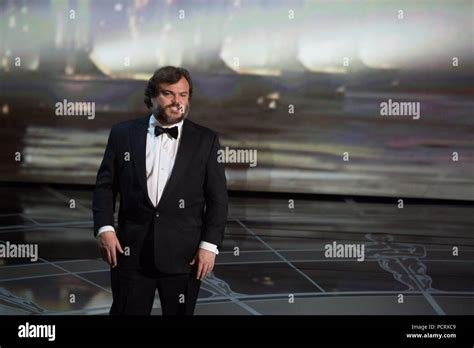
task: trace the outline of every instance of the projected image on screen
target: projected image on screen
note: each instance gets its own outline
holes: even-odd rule
[[[191,71],[195,87],[188,118],[219,131],[229,190],[235,190],[466,199],[473,198],[474,121],[472,117],[473,99],[472,3],[468,1],[392,2],[353,1],[345,2],[294,1],[290,10],[286,1],[205,1],[195,2],[169,1],[4,1],[0,3],[1,40],[0,49],[1,162],[0,179],[4,181],[93,184],[111,126],[118,122],[150,115],[143,101],[143,91],[154,70],[167,65],[183,66]]]

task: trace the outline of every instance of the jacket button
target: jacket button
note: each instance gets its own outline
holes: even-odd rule
[[[159,217],[159,215],[160,214],[156,213],[156,217]]]

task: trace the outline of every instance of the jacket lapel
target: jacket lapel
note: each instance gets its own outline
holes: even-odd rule
[[[137,120],[130,128],[130,135],[131,157],[134,168],[135,174],[138,179],[139,186],[143,191],[145,193],[147,202],[150,206],[154,208],[153,204],[149,198],[147,186],[146,169],[146,145],[147,133],[149,122],[150,116]]]

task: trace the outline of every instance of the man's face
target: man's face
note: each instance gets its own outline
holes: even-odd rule
[[[171,84],[160,84],[159,95],[151,99],[152,105],[153,103],[152,111],[158,121],[165,125],[170,125],[175,124],[186,118],[189,111],[189,83],[183,76],[177,83]]]

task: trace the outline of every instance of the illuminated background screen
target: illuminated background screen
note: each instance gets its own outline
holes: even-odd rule
[[[226,163],[229,190],[467,199],[473,199],[474,122],[473,117],[473,29],[471,1],[291,1],[290,10],[287,1],[122,1],[58,0],[12,1],[0,1],[1,40],[0,45],[0,122],[0,181],[93,184],[111,126],[119,121],[148,116],[148,112],[142,100],[147,80],[157,68],[167,65],[183,66],[190,70],[195,86],[195,93],[189,119],[219,131],[223,148],[257,150],[257,161],[253,167],[246,163]],[[94,115],[57,115],[56,104],[68,102],[94,102]],[[401,102],[420,107],[397,116],[393,106]],[[388,105],[388,114],[384,114],[382,105]]]

